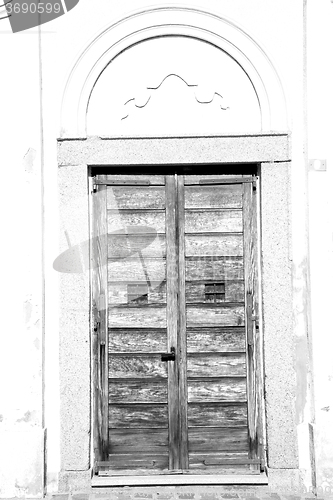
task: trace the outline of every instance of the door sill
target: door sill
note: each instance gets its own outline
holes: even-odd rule
[[[124,486],[161,485],[218,485],[255,485],[259,484],[266,485],[268,484],[268,478],[265,472],[260,474],[250,475],[241,474],[209,475],[166,474],[162,475],[154,475],[150,476],[146,475],[128,476],[93,476],[91,483],[92,487]]]

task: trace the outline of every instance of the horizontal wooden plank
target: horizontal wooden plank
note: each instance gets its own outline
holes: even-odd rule
[[[127,474],[134,469],[136,474],[138,469],[145,469],[150,472],[158,470],[166,470],[168,467],[168,462],[169,460],[168,453],[162,454],[151,453],[145,454],[147,455],[141,453],[117,454],[110,455],[108,461],[97,463],[98,470],[101,476],[107,475],[111,476],[115,474],[119,474],[122,470]],[[142,470],[139,471],[142,473]]]
[[[227,355],[212,353],[208,355],[200,355],[192,354],[187,357],[187,375],[190,377],[215,377],[224,376],[228,377],[237,376],[246,376],[246,365],[245,354],[241,353],[234,355]]]
[[[187,331],[187,349],[189,353],[198,352],[240,352],[245,351],[245,327],[240,327],[222,328],[217,327],[209,328],[201,328],[194,329],[188,328]]]
[[[157,354],[142,355],[138,356],[133,354],[128,356],[120,355],[109,355],[109,378],[140,378],[163,377],[167,377],[167,363],[161,361],[161,356]]]
[[[168,452],[168,429],[110,429],[109,434],[109,455],[120,453],[120,454],[127,453],[149,452],[153,453],[155,452],[159,453]]]
[[[163,405],[155,404],[154,405],[150,404],[142,404],[132,405],[128,404],[116,405],[109,405],[109,428],[120,428],[133,427],[137,428],[168,427],[168,408],[166,404]]]
[[[190,428],[188,431],[188,440],[189,452],[199,451],[202,453],[212,451],[241,451],[246,452],[248,449],[248,432],[246,427],[242,428],[241,427],[229,428],[203,428]]]
[[[247,426],[247,408],[246,403],[236,405],[231,403],[223,404],[224,403],[214,405],[206,403],[202,404],[190,403],[188,406],[188,427],[201,426],[219,426],[223,427]]]
[[[212,284],[208,279],[206,283],[190,282],[186,282],[185,289],[185,297],[187,303],[205,303],[207,299],[205,293],[206,289],[205,285]],[[223,300],[226,302],[244,302],[244,281],[229,281],[217,280],[216,283],[224,283],[225,295]]]
[[[189,378],[188,381],[188,402],[225,402],[223,401],[232,402],[246,402],[246,379],[238,378],[211,379],[193,380]]]
[[[167,348],[167,333],[165,329],[109,329],[109,352],[165,352]]]
[[[243,256],[243,238],[242,234],[203,234],[201,235],[185,235],[185,253],[186,257],[193,256],[211,257],[224,256]]]
[[[139,227],[143,232],[148,227],[148,233],[150,229],[158,233],[165,233],[165,212],[152,210],[148,211],[142,211],[108,210],[107,214],[108,220],[108,233],[122,230],[130,234],[135,233]]]
[[[165,259],[151,258],[146,258],[143,256],[139,256],[129,259],[121,259],[113,261],[111,260],[108,261],[108,282],[126,282],[133,283],[137,281],[142,282],[149,282],[147,281],[162,283],[166,277],[166,263]]]
[[[125,403],[167,403],[167,379],[160,379],[162,380],[146,381],[139,380],[133,381],[129,380],[121,381],[117,381],[113,380],[109,382],[109,404]]]
[[[220,185],[216,186],[185,186],[185,209],[190,208],[242,208],[242,185]]]
[[[109,175],[103,175],[103,181],[110,182],[119,182],[119,183],[123,182],[127,184],[132,183],[134,184],[142,182],[148,182],[152,185],[165,185],[165,175],[149,175],[141,174],[135,175],[129,174],[125,175],[119,174],[111,174]],[[97,176],[97,180],[100,178]]]
[[[208,184],[210,182],[212,183],[221,181],[222,182],[233,180],[240,181],[252,178],[252,176],[247,174],[243,175],[216,174],[204,174],[200,175],[184,175],[184,183],[186,186],[191,185],[204,184],[206,180]]]
[[[114,307],[109,309],[108,313],[109,319],[109,328],[117,327],[130,328],[142,327],[159,328],[166,328],[166,307],[152,307],[130,308],[120,308]]]
[[[108,290],[108,300],[109,306],[120,305],[120,304],[124,305],[127,304],[130,299],[128,295],[128,291],[130,290],[127,283],[109,283]],[[158,284],[151,283],[149,288],[147,285],[147,294],[148,304],[152,305],[155,304],[166,304],[166,282],[156,283]]]
[[[95,487],[136,486],[141,485],[145,486],[150,485],[164,485],[168,486],[173,485],[232,485],[268,485],[268,478],[266,473],[254,474],[243,474],[241,470],[215,471],[211,474],[207,474],[207,472],[193,469],[193,471],[189,470],[174,474],[170,471],[166,474],[162,474],[158,473],[149,475],[139,475],[136,473],[133,475],[123,475],[108,477],[93,476],[91,480],[91,486]]]
[[[190,327],[226,326],[243,326],[245,323],[244,306],[236,305],[229,307],[225,303],[224,305],[210,306],[212,305],[199,307],[191,305],[188,305],[186,310],[187,326]]]
[[[108,259],[122,259],[123,265],[126,266],[128,262],[126,259],[132,257],[145,260],[147,258],[152,257],[165,258],[165,236],[154,233],[138,233],[134,234],[108,234]],[[138,252],[142,253],[140,258]]]
[[[117,210],[126,209],[165,209],[165,187],[153,186],[148,187],[144,186],[138,186],[134,187],[130,186],[107,186],[107,209],[119,209]]]
[[[242,232],[243,230],[242,210],[234,210],[212,211],[195,210],[191,211],[185,211],[185,233],[210,233],[208,232],[217,233],[225,233]]]
[[[215,281],[232,280],[242,280],[244,277],[244,266],[242,257],[228,256],[215,257],[213,256],[201,256],[203,257],[187,258],[185,263],[186,271],[186,280],[189,281],[202,280],[202,279]]]
[[[249,467],[250,467],[248,456],[248,453],[244,452],[236,452],[232,453],[224,452],[217,452],[205,453],[197,452],[189,453],[189,465],[191,469],[196,469],[196,468],[204,470],[208,473],[213,469],[211,468],[222,467],[228,469],[236,469],[241,470],[242,474],[246,474],[247,469],[250,473]]]

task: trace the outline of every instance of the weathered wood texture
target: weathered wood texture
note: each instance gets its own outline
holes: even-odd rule
[[[136,175],[132,174],[131,175],[115,174],[111,174],[109,175],[103,175],[103,179],[106,183],[111,182],[117,184],[133,184],[148,183],[151,185],[165,185],[165,175],[150,175],[140,174]]]
[[[185,286],[185,290],[186,300],[187,303],[206,303],[205,290],[205,285],[210,283],[208,280],[202,283],[195,282],[187,282]],[[224,302],[244,302],[244,285],[243,281],[230,281],[216,280],[218,283],[222,281],[225,287],[225,293]]]
[[[128,306],[128,283],[109,283],[108,298],[110,307],[115,306]],[[153,305],[157,305],[166,304],[166,282],[158,283],[150,282],[150,287],[147,287],[148,297],[147,296],[148,304]],[[132,285],[136,282],[131,282]],[[133,307],[136,304],[132,304]]]
[[[111,429],[109,434],[109,453],[143,453],[147,452],[158,453],[168,452],[168,429],[134,429],[128,428],[126,429]]]
[[[165,209],[165,190],[163,186],[159,187],[153,186],[149,187],[143,186],[112,186],[108,186],[107,191],[107,209],[119,209],[117,210],[125,209]]]
[[[217,327],[205,328],[201,327],[197,328],[187,328],[187,349],[189,353],[196,352],[245,352],[245,327],[227,327],[219,326]]]
[[[200,256],[196,258],[187,258],[185,263],[186,269],[186,281],[202,280],[204,276],[206,280],[218,281],[221,280],[235,280],[244,278],[243,257],[227,256],[216,257],[212,256]]]
[[[204,403],[200,404],[196,403],[190,403],[188,406],[188,426],[193,427],[198,426],[203,427],[214,426],[226,427],[247,426],[247,408],[246,403],[237,404],[235,403],[226,403],[214,404]]]
[[[178,293],[177,242],[177,235],[176,231],[177,223],[177,207],[176,180],[174,176],[168,176],[166,179],[166,229],[167,251],[167,318],[168,340],[168,351],[174,348],[177,358],[179,356],[178,333]],[[179,385],[179,359],[176,361],[168,362],[168,397],[169,419],[169,469],[176,469],[180,468],[180,424],[178,387]]]
[[[149,353],[151,354],[137,356],[133,354],[127,355],[109,355],[109,378],[140,378],[163,377],[167,377],[167,364],[162,362],[160,355],[156,355]]]
[[[185,190],[185,209],[200,208],[242,208],[242,185],[228,185],[226,186],[220,185],[218,186],[187,186]]]
[[[187,305],[187,327],[193,327],[222,326],[240,326],[244,325],[244,307],[240,305],[231,305],[227,307],[227,304],[218,305],[216,306],[199,306]]]
[[[118,229],[118,233],[108,234],[108,257],[111,259],[123,259],[123,265],[127,265],[127,259],[130,257],[135,256],[141,251],[144,258],[151,257],[165,258],[165,239],[162,235],[158,235],[153,233],[144,233],[120,234]]]
[[[188,379],[188,401],[191,402],[225,402],[223,401],[232,402],[246,402],[247,398],[246,391],[246,377],[242,378],[223,378],[217,379],[213,378],[207,379],[208,378],[196,379]]]
[[[211,353],[205,354],[193,354],[187,357],[187,373],[188,377],[219,377],[223,376],[227,377],[238,376],[246,376],[245,354],[227,355]]]
[[[134,228],[142,228],[142,232],[146,228],[152,229],[161,235],[165,233],[165,211],[149,210],[144,210],[138,211],[134,209],[129,209],[127,210],[108,210],[108,233],[121,230],[125,233],[135,233]]]
[[[187,257],[192,256],[224,256],[222,257],[231,256],[243,256],[243,238],[241,234],[218,234],[220,235],[209,233],[202,235],[185,235],[185,254]]]
[[[204,233],[208,232],[217,233],[224,233],[241,232],[243,231],[242,222],[242,210],[227,210],[219,211],[215,210],[211,211],[200,210],[194,210],[192,211],[186,211],[185,218],[185,233]]]
[[[98,190],[92,194],[92,236],[91,240],[92,276],[92,294],[91,298],[92,310],[92,332],[93,366],[94,404],[94,421],[93,438],[95,455],[96,459],[105,459],[108,452],[108,406],[107,402],[108,386],[108,374],[107,339],[108,335],[107,320],[107,243],[106,234],[107,230],[106,225],[106,190],[105,186],[99,186]]]
[[[139,281],[140,282],[148,282],[146,281],[162,283],[166,277],[166,259],[138,257],[127,258],[126,261],[121,259],[115,260],[116,261],[109,260],[108,265],[108,278],[109,282],[123,282],[131,283]]]
[[[166,404],[149,404],[151,405],[140,404],[132,405],[125,403],[121,405],[109,405],[109,428],[145,428],[162,427],[167,428],[168,424],[168,408]]]
[[[102,465],[99,465],[99,470],[101,474],[105,473],[112,476],[112,472],[119,475],[119,471],[123,471],[124,474],[128,474],[129,470],[133,469],[136,476],[139,472],[135,469],[140,469],[140,474],[142,474],[142,469],[148,469],[150,474],[152,470],[164,470],[168,468],[168,453],[167,451],[163,454],[153,454],[150,452],[146,454],[132,452],[129,454],[111,454],[107,462]]]
[[[166,316],[166,307],[161,307],[121,308],[114,307],[109,309],[109,328],[117,327],[132,328],[148,326],[147,327],[165,328],[167,323]]]
[[[129,353],[165,352],[167,349],[167,334],[166,329],[155,329],[143,328],[139,329],[113,328],[109,333],[109,353]]]
[[[247,438],[248,440],[247,431],[247,427],[225,428],[189,428],[188,434],[189,438],[189,452],[194,451],[206,452],[217,451],[244,451],[248,448]]]
[[[180,467],[187,470],[189,466],[188,459],[188,441],[187,402],[188,398],[187,389],[187,341],[186,330],[187,326],[186,321],[186,298],[188,294],[188,290],[186,280],[185,257],[185,200],[184,176],[179,176],[178,181],[178,306],[179,328],[179,360],[178,364],[179,374],[179,401],[180,441]]]
[[[118,403],[145,403],[149,404],[154,403],[167,403],[167,380],[165,379],[151,381],[136,379],[138,380],[120,380],[109,382],[109,404]]]

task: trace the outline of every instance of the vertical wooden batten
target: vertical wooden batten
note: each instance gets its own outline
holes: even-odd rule
[[[176,313],[178,304],[178,267],[177,263],[178,259],[177,254],[177,204],[176,181],[176,176],[166,176],[166,258],[167,266],[166,270],[167,280],[167,319],[168,341],[168,352],[174,347],[176,355],[176,361],[168,361],[168,395],[169,417],[169,470],[180,469],[180,454],[179,445],[180,441],[179,426],[179,412],[178,395],[176,391],[179,383],[178,360],[179,353],[178,340],[178,317]]]
[[[93,382],[94,390],[94,426],[93,430],[94,436],[93,440],[94,444],[95,460],[106,460],[108,456],[109,439],[108,434],[108,314],[107,264],[107,187],[104,185],[94,185],[92,196],[92,209],[93,215],[91,249],[91,267],[92,297],[91,296],[92,319]],[[99,176],[101,181],[103,176]]]
[[[186,288],[185,279],[185,203],[184,180],[184,176],[178,176],[178,250],[178,278],[179,282],[178,311],[179,323],[178,327],[179,343],[179,397],[180,419],[180,451],[181,469],[189,469],[188,448],[188,429],[187,408],[188,404],[187,389],[187,342],[186,319],[186,301],[185,292]]]
[[[247,383],[248,405],[248,426],[249,448],[249,458],[254,459],[260,458],[263,462],[263,436],[261,410],[262,403],[261,356],[261,343],[259,325],[258,279],[257,221],[256,220],[257,213],[256,188],[255,182],[243,184],[243,203],[244,253],[245,302],[245,316],[247,347]]]

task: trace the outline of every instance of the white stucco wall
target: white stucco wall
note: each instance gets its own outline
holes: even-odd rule
[[[129,0],[124,1],[95,0],[80,0],[79,4],[69,13],[41,27],[41,53],[39,47],[37,28],[14,35],[10,33],[8,21],[1,21],[0,40],[6,50],[1,51],[2,75],[0,83],[2,106],[0,119],[1,141],[0,157],[3,171],[2,208],[2,232],[4,239],[3,279],[6,300],[3,304],[2,379],[9,382],[1,386],[0,435],[2,453],[0,459],[0,496],[30,495],[35,496],[42,493],[44,427],[47,429],[48,469],[48,492],[57,491],[60,466],[60,398],[58,353],[59,341],[59,313],[58,302],[59,276],[52,266],[59,252],[58,236],[60,224],[58,205],[56,139],[59,135],[61,101],[66,80],[75,62],[90,40],[105,27],[136,10],[163,5],[160,1]],[[292,134],[291,206],[292,210],[294,297],[294,326],[297,337],[298,358],[297,363],[299,395],[296,406],[300,462],[306,485],[311,485],[311,434],[308,423],[313,424],[317,485],[333,485],[332,386],[332,328],[328,315],[332,303],[333,231],[331,186],[333,181],[333,149],[331,137],[332,97],[333,79],[331,67],[333,6],[329,0],[307,0],[307,98],[303,91],[303,2],[284,0],[274,1],[260,0],[210,0],[193,2],[186,0],[181,5],[210,10],[237,23],[264,48],[279,73],[287,97],[289,128]],[[45,280],[46,294],[45,313],[43,317],[43,276],[41,234],[42,215],[41,200],[41,171],[44,175],[45,251]],[[307,188],[308,158],[326,159],[327,171],[311,171]],[[310,283],[307,265],[307,216],[310,221]],[[10,468],[17,449],[20,449],[21,471]],[[43,368],[44,346],[45,350],[45,390],[43,398]],[[40,95],[39,63],[42,67],[42,91]],[[313,361],[308,351],[309,341],[313,343]],[[308,105],[307,127],[305,121],[305,101]],[[43,336],[44,319],[46,330],[46,342]],[[44,105],[40,115],[40,96]]]

